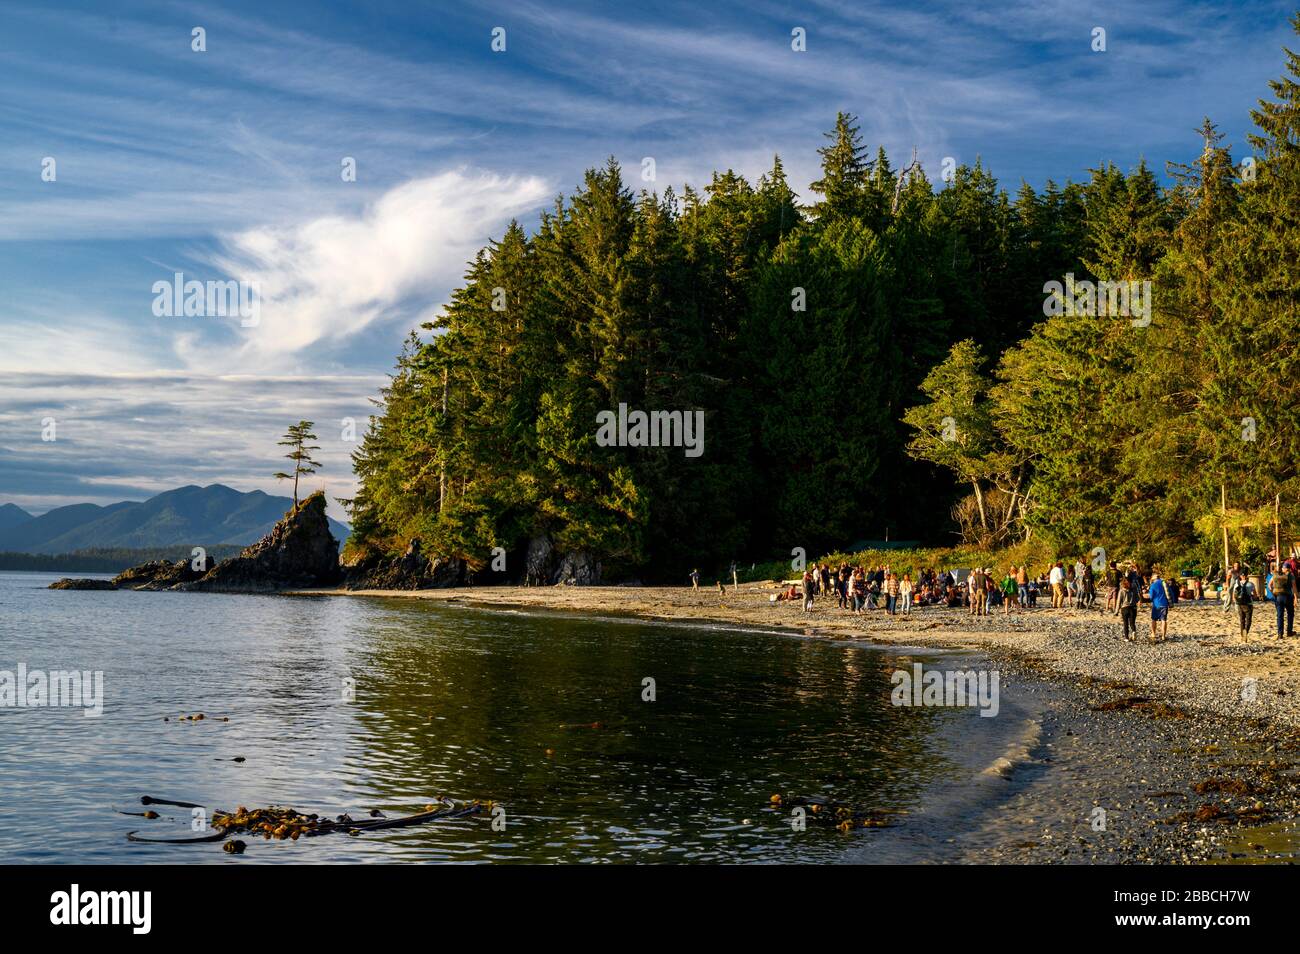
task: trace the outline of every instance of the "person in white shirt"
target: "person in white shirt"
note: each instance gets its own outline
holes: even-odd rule
[[[1065,597],[1064,591],[1065,573],[1059,560],[1052,567],[1049,574],[1049,581],[1052,591],[1052,608],[1059,608],[1064,605]]]

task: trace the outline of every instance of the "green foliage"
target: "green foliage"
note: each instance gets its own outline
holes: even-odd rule
[[[700,190],[633,195],[613,160],[592,171],[527,234],[517,223],[477,255],[441,316],[408,341],[354,461],[361,487],[352,502],[351,553],[394,552],[418,535],[429,550],[483,565],[496,545],[516,552],[544,533],[563,551],[588,550],[614,575],[682,581],[685,569],[782,558],[796,545],[817,553],[866,538],[942,540],[956,522],[975,554],[1086,553],[1094,546],[1163,558],[1206,558],[1221,483],[1237,511],[1253,513],[1280,494],[1294,502],[1300,482],[1300,350],[1295,346],[1300,319],[1300,58],[1287,53],[1288,74],[1256,112],[1251,175],[1242,174],[1207,120],[1198,161],[1171,169],[1172,185],[1163,189],[1144,162],[1127,172],[1103,163],[1084,182],[1004,191],[981,162],[959,168],[937,192],[918,165],[897,173],[882,148],[871,155],[852,116],[840,112],[822,150],[816,203],[801,210],[778,158],[756,184],[728,169]],[[596,415],[619,408],[704,412],[705,453],[691,458],[679,447],[605,447],[596,441]],[[1053,308],[1046,283],[1151,283],[1150,323],[1100,310]],[[1244,417],[1256,421],[1257,441],[1241,440]],[[1236,544],[1259,545],[1243,528]]]

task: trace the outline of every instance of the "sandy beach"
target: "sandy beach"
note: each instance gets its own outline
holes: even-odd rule
[[[410,598],[457,604],[786,629],[808,637],[983,653],[1003,671],[1004,684],[1046,699],[1038,734],[988,792],[989,813],[951,845],[953,861],[1023,863],[1182,863],[1252,861],[1294,862],[1300,855],[1300,781],[1294,773],[1300,757],[1300,640],[1276,640],[1272,604],[1259,604],[1249,644],[1238,638],[1237,616],[1213,601],[1181,602],[1171,611],[1168,642],[1122,641],[1119,619],[1102,610],[1050,609],[975,617],[960,609],[917,607],[910,617],[892,617],[877,609],[855,616],[823,598],[806,614],[798,602],[771,603],[776,585],[746,584],[725,593],[681,587],[494,587],[408,591],[307,591],[312,595]],[[1097,806],[1108,810],[1107,831],[1093,828]],[[1138,626],[1149,628],[1149,609],[1143,605]]]

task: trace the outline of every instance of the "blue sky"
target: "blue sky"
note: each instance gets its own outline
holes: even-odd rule
[[[139,499],[180,484],[215,482],[275,492],[273,446],[286,424],[303,417],[318,421],[326,490],[345,497],[353,489],[341,419],[364,420],[407,331],[439,310],[473,253],[515,216],[528,225],[591,166],[614,154],[638,187],[642,157],[656,158],[657,186],[706,183],[712,170],[731,168],[756,178],[780,152],[795,188],[808,200],[822,135],[841,108],[857,114],[868,146],[884,145],[899,166],[915,147],[934,182],[942,157],[985,162],[1006,186],[1082,177],[1099,162],[1187,160],[1199,150],[1194,128],[1209,114],[1241,155],[1252,106],[1282,69],[1282,44],[1296,45],[1286,3],[838,3],[407,3],[4,3],[0,11],[0,391],[0,497],[36,512],[70,502]],[[153,284],[179,272],[192,279],[256,281],[261,292],[260,323],[247,329],[234,317],[155,317]],[[790,50],[794,27],[807,30],[807,51]],[[491,51],[492,29],[505,28],[506,52]],[[1092,51],[1093,28],[1106,29],[1106,52]],[[344,156],[356,159],[356,182],[340,176]],[[57,420],[57,441],[40,440],[46,418]],[[206,31],[206,52],[191,49],[196,26]],[[41,178],[46,158],[54,159],[55,180]]]

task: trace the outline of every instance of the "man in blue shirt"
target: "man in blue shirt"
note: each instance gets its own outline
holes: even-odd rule
[[[1162,642],[1167,639],[1168,613],[1171,600],[1169,588],[1161,577],[1159,569],[1153,567],[1149,591],[1149,596],[1152,608],[1151,637],[1153,642]],[[1157,623],[1160,623],[1160,635],[1157,639]]]

